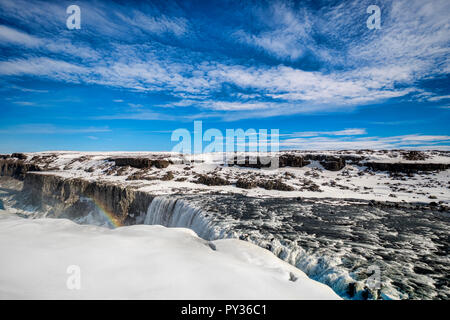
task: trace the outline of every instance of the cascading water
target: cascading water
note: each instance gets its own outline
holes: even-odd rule
[[[144,224],[153,225],[160,225],[168,227],[179,227],[188,228],[194,231],[201,237],[206,240],[212,240],[230,237],[238,238],[244,234],[237,231],[231,231],[233,224],[229,224],[214,217],[214,221],[208,217],[206,212],[179,198],[170,198],[159,196],[154,198],[149,206],[143,221]],[[271,251],[281,259],[297,267],[315,279],[328,285],[341,295],[345,294],[348,283],[354,281],[346,272],[329,265],[320,259],[310,256],[301,248],[297,246],[292,247],[281,243],[279,240],[271,241]],[[246,240],[264,248],[267,247],[268,242],[265,237],[254,230]]]
[[[181,227],[188,228],[196,232],[202,239],[211,240],[227,237],[226,231],[216,225],[206,217],[204,215],[201,209],[193,207],[186,202],[180,199],[171,199],[164,197],[155,197],[149,206],[144,220],[144,224],[153,225],[160,225],[168,227]]]

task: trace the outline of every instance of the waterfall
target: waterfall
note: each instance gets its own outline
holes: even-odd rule
[[[205,216],[201,209],[193,207],[186,202],[180,199],[171,199],[159,196],[154,198],[149,206],[144,220],[144,224],[153,225],[160,225],[168,227],[179,227],[188,228],[194,231],[202,238],[208,240],[212,240],[226,237],[227,236],[225,231],[217,226],[209,219]]]
[[[181,199],[158,196],[152,200],[145,215],[143,223],[151,225],[161,225],[167,227],[179,227],[188,228],[196,232],[198,236],[206,240],[212,240],[228,238],[238,238],[241,234],[240,230],[233,231],[232,225],[228,227],[222,223],[218,222],[214,222],[208,217],[206,212]],[[279,240],[275,240],[268,242],[267,237],[259,233],[250,235],[246,240],[265,249],[270,242],[270,250],[276,256],[305,272],[310,277],[331,287],[342,296],[346,296],[349,283],[355,282],[345,270],[337,267],[341,262],[339,257],[328,258],[324,258],[310,254],[298,246],[284,244]],[[359,297],[364,288],[360,286],[357,288]]]

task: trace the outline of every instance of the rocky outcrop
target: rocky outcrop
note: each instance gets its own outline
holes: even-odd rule
[[[346,164],[346,159],[353,161],[359,158],[355,157],[347,156],[337,157],[333,156],[325,155],[307,154],[309,155],[305,155],[305,159],[313,161],[318,161],[324,168],[324,169],[332,171],[338,171],[344,168]]]
[[[128,166],[136,168],[149,168],[153,166],[157,168],[165,168],[169,166],[170,164],[170,160],[160,159],[138,158],[127,157],[125,158],[112,158],[107,160],[114,161],[114,162],[116,166]]]
[[[256,157],[251,157],[247,156],[244,158],[235,157],[231,165],[237,165],[242,167],[259,168],[267,168],[271,166],[272,161],[278,160],[278,167],[302,167],[306,165],[310,164],[310,161],[305,160],[302,156],[291,154],[283,154],[277,158],[263,157],[258,156]]]
[[[264,180],[258,181],[257,185],[262,188],[269,190],[289,191],[293,191],[295,189],[291,186],[286,184],[279,179],[275,180]]]
[[[235,157],[232,162],[227,164],[230,166],[236,165],[241,167],[256,168],[260,169],[261,168],[269,168],[271,165],[271,160],[273,160],[269,157],[262,157],[258,156],[254,157],[244,156],[246,157]]]
[[[311,163],[307,160],[304,157],[296,155],[290,154],[284,154],[279,157],[279,166],[282,167],[302,167]]]
[[[246,189],[250,189],[255,188],[257,187],[257,183],[255,180],[245,179],[239,178],[236,183],[236,187]]]
[[[335,156],[322,155],[308,154],[301,156],[293,154],[283,154],[278,157],[278,168],[289,167],[302,167],[311,163],[311,161],[319,161],[326,170],[337,171],[344,168],[347,160],[353,162],[357,162],[361,160],[361,157],[350,156],[334,157]],[[235,157],[230,165],[235,165],[243,167],[258,168],[267,168],[271,167],[271,160],[276,162],[277,158],[261,157],[252,157],[247,156],[241,158]]]
[[[10,158],[5,159],[0,159],[0,176],[9,176],[21,180],[23,180],[27,172],[32,171],[40,171],[40,169],[36,164],[26,163],[22,160],[18,160]]]
[[[391,163],[371,162],[367,162],[363,165],[374,171],[384,171],[400,173],[414,173],[422,171],[440,171],[445,170],[450,168],[450,164],[432,163]]]
[[[83,180],[79,178],[71,179],[67,179],[54,175],[34,173],[28,173],[25,177],[24,181],[23,192],[27,197],[28,204],[34,207],[44,211],[51,207],[50,215],[61,217],[76,217],[82,214],[87,214],[95,206],[106,212],[114,221],[120,225],[129,224],[134,224],[137,216],[144,215],[154,196],[147,193],[138,191],[132,188],[110,183]]]
[[[12,153],[11,156],[12,158],[16,158],[22,160],[26,160],[27,158],[27,156],[25,154],[21,153]]]
[[[250,189],[258,187],[268,190],[291,191],[295,190],[292,186],[288,185],[280,180],[282,179],[270,180],[254,180],[239,178],[236,183],[236,187],[246,189]]]
[[[419,151],[408,151],[404,153],[403,154],[403,158],[407,160],[414,161],[419,161],[426,160],[428,157],[423,152]]]
[[[209,186],[219,186],[230,185],[230,182],[218,176],[211,176],[203,175],[199,175],[197,181],[196,179],[195,183],[203,184]]]

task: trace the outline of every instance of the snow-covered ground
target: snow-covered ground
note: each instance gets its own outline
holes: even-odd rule
[[[27,154],[28,159],[39,158],[50,171],[40,174],[50,174],[68,178],[82,178],[88,180],[113,182],[135,187],[137,189],[159,195],[203,193],[217,192],[224,193],[241,194],[253,197],[273,197],[344,198],[400,202],[437,202],[450,203],[450,170],[435,172],[423,172],[410,175],[366,170],[366,166],[347,163],[344,169],[337,171],[325,170],[317,160],[303,167],[285,167],[274,170],[269,170],[223,165],[224,155],[218,153],[195,155],[196,159],[204,162],[190,163],[194,156],[184,156],[189,163],[180,163],[181,159],[178,154],[164,152],[68,152],[44,152]],[[389,163],[433,163],[450,164],[450,156],[446,153],[435,151],[424,152],[428,159],[417,161],[405,160],[400,151],[370,151],[307,151],[308,154],[335,156],[353,156],[364,157],[364,161]],[[175,163],[165,168],[140,169],[129,167],[122,167],[118,170],[110,159],[115,157],[140,157],[168,159]],[[260,187],[245,189],[236,187],[236,181],[241,178],[252,180],[279,180],[293,188],[293,191],[266,190]],[[199,175],[214,176],[227,180],[230,184],[217,186],[195,183]],[[316,185],[318,189],[310,189],[310,185]],[[169,171],[173,178],[167,179]],[[295,152],[300,156],[305,153]]]
[[[300,270],[277,258],[270,252],[244,241],[233,239],[218,240],[209,242],[200,238],[191,230],[180,228],[166,228],[161,226],[139,225],[110,229],[86,225],[79,225],[67,219],[23,219],[4,210],[0,210],[0,299],[7,299],[340,299],[328,286],[310,279]]]

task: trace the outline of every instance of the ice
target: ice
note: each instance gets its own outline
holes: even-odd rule
[[[0,299],[7,299],[340,299],[329,287],[307,277],[303,272],[276,257],[268,251],[247,242],[234,239],[217,240],[209,242],[200,238],[192,230],[151,225],[137,225],[111,229],[89,225],[79,225],[67,219],[25,219],[1,210],[0,215]],[[67,280],[75,275],[67,273],[69,266],[80,267],[80,289],[68,289]]]

